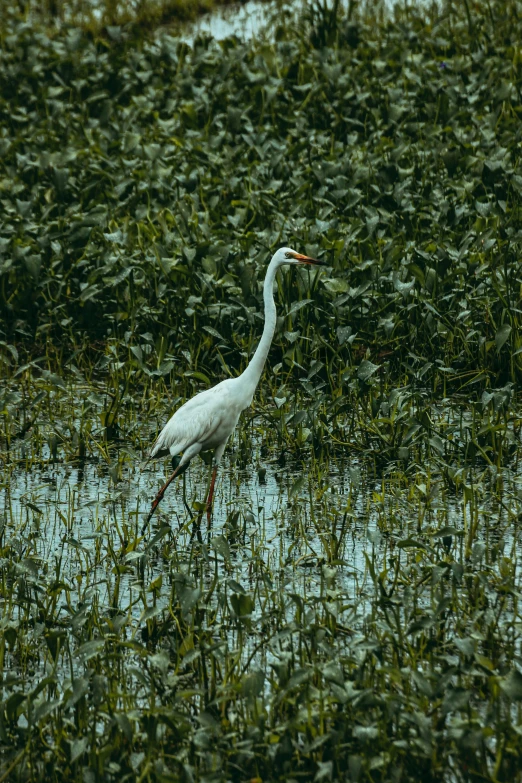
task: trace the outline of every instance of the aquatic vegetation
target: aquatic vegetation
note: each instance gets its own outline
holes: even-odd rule
[[[106,35],[111,27],[122,25],[133,25],[143,30],[147,29],[152,30],[161,25],[175,25],[180,29],[180,24],[195,20],[200,15],[230,4],[231,0],[148,0],[144,2],[140,0],[58,0],[46,0],[42,3],[31,0],[21,0],[14,12],[33,23],[37,23],[46,29],[47,34],[64,26],[68,27],[73,26],[96,35]],[[0,7],[2,15],[12,13],[14,8],[5,0],[1,0]]]
[[[316,4],[300,19],[281,11],[269,40],[183,43],[167,34],[146,35],[130,27],[110,27],[102,38],[74,28],[48,32],[21,22],[12,8],[0,33],[0,258],[2,463],[0,527],[0,781],[103,781],[522,781],[522,662],[520,642],[520,430],[521,312],[520,2],[448,3],[441,16],[400,9],[393,20]],[[213,527],[200,524],[208,469],[200,462],[181,478],[145,537],[140,530],[165,465],[139,470],[143,455],[176,405],[214,380],[237,375],[245,366],[262,332],[262,277],[275,246],[296,246],[328,263],[322,274],[300,269],[279,278],[277,331],[260,392],[225,454],[226,478],[217,494]]]

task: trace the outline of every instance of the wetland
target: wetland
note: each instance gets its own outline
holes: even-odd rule
[[[365,4],[321,5],[281,11],[267,34],[246,40],[199,35],[190,43],[170,31],[111,24],[97,32],[70,25],[51,29],[6,6],[0,38],[0,463],[0,781],[102,782],[349,781],[356,783],[522,781],[522,668],[519,549],[522,508],[520,379],[522,370],[521,84],[522,4],[516,0],[416,7],[398,5],[387,15]],[[279,323],[254,404],[244,413],[221,462],[211,526],[205,513],[209,460],[197,458],[167,493],[145,534],[140,533],[152,500],[171,468],[169,459],[146,463],[148,449],[175,408],[195,393],[245,369],[263,329],[262,281],[271,253],[283,244],[324,260],[327,267],[280,271],[275,294]]]

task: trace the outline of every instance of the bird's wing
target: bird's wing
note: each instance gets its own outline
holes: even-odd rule
[[[226,381],[198,394],[177,409],[160,433],[150,452],[150,458],[169,452],[173,455],[183,451],[191,445],[197,443],[203,443],[208,440],[221,424],[223,417],[227,410],[227,402],[229,395]]]

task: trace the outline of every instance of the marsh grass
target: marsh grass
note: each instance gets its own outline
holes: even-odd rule
[[[0,34],[0,299],[2,310],[2,504],[0,523],[0,781],[402,781],[521,781],[522,685],[520,635],[520,345],[519,3],[449,4],[441,18],[398,10],[394,23],[356,11],[331,18],[316,5],[300,22],[282,14],[271,40],[182,43],[167,35],[148,37],[122,26],[108,41],[71,28],[48,35],[10,15]],[[278,280],[279,324],[265,377],[227,452],[211,529],[200,522],[209,466],[198,460],[170,491],[146,536],[140,527],[168,464],[140,465],[155,435],[175,405],[216,380],[241,372],[262,329],[261,281],[269,254],[283,241],[324,257],[330,266],[319,274],[292,269]]]
[[[399,766],[401,779],[414,779],[420,767],[427,779],[465,779],[460,769],[492,769],[495,763],[517,776],[519,675],[513,665],[517,659],[519,519],[522,501],[520,482],[515,467],[471,460],[463,448],[455,454],[407,461],[376,462],[373,448],[348,457],[345,449],[282,461],[285,436],[255,416],[233,441],[217,497],[213,529],[197,523],[208,467],[196,463],[167,499],[150,536],[137,535],[162,470],[138,471],[141,443],[151,439],[131,407],[118,418],[119,441],[107,440],[103,426],[104,394],[91,392],[91,429],[83,458],[71,446],[72,438],[62,438],[54,451],[50,434],[65,425],[77,429],[80,416],[77,384],[62,384],[34,405],[40,437],[12,444],[6,465],[4,519],[2,534],[3,656],[2,736],[5,772],[15,779],[171,779],[315,777],[318,770],[353,779],[388,779]],[[457,405],[447,400],[431,427],[455,433],[465,430]],[[349,431],[355,445],[366,436],[364,411]],[[482,424],[491,410],[484,404]]]

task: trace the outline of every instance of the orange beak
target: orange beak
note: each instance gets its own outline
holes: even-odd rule
[[[294,253],[294,258],[301,263],[306,264],[320,266],[327,266],[326,262],[312,258],[302,254]]]

